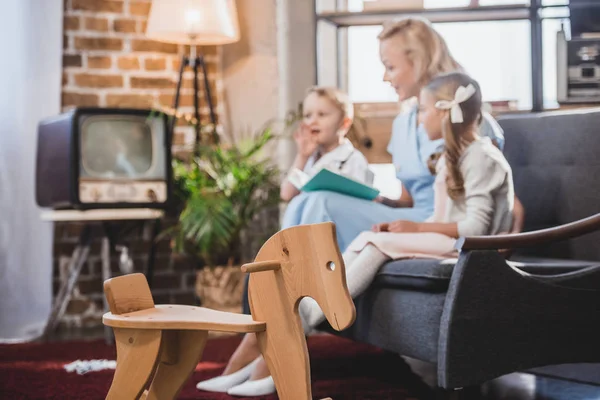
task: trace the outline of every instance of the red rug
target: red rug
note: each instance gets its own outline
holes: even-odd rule
[[[0,398],[13,400],[24,399],[104,399],[110,385],[114,370],[105,370],[79,375],[74,372],[66,372],[63,366],[76,360],[106,359],[115,360],[115,347],[106,345],[103,341],[78,341],[74,342],[40,343],[9,345],[0,345]],[[370,346],[333,336],[320,335],[309,338],[308,342],[311,359],[313,393],[315,400],[329,396],[336,400],[364,399],[397,400],[422,398],[423,384],[411,371],[401,358]],[[194,384],[200,380],[219,375],[241,338],[233,337],[212,339],[207,343],[202,360],[180,394],[179,399],[209,399],[213,400],[238,399],[227,395],[197,391]],[[275,400],[278,396],[272,395],[253,399]]]

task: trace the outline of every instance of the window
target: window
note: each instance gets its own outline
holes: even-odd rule
[[[462,7],[466,7],[470,5],[471,0],[423,0],[423,4],[424,8],[439,8]],[[529,4],[529,0],[479,0],[480,6],[495,6],[511,4],[512,5],[518,4],[527,5]],[[363,6],[364,2],[368,2],[371,0],[348,0],[347,11],[363,11]],[[556,4],[564,4],[565,0],[543,0],[549,3]]]
[[[556,36],[564,23],[568,29],[568,0],[542,0],[538,17],[530,18],[530,0],[479,0],[480,6],[507,6],[500,10],[496,8],[479,14],[471,14],[468,10],[450,13],[461,16],[450,18],[453,22],[437,22],[433,25],[442,34],[455,58],[481,84],[485,101],[508,102],[513,107],[522,110],[557,107],[556,61]],[[323,59],[318,62],[329,66],[329,71],[337,69],[337,82],[348,91],[352,100],[356,102],[391,102],[397,99],[393,90],[382,80],[384,69],[379,60],[379,44],[376,38],[381,29],[380,21],[399,16],[392,11],[362,14],[363,4],[370,0],[338,0],[337,5],[344,4],[343,9],[353,13],[325,18],[339,35],[329,43],[337,42],[338,50],[328,54],[338,54],[333,62],[328,63]],[[472,0],[423,0],[425,9],[467,7]],[[541,54],[541,61],[537,61],[538,71],[543,69],[541,95],[538,81],[532,79],[536,72],[531,70],[535,54]],[[532,48],[532,33],[541,22],[541,47],[534,39]],[[473,19],[473,15],[488,19],[469,22],[454,22],[463,19]],[[448,11],[442,11],[439,15],[448,15]],[[510,10],[512,14],[503,11]]]
[[[529,21],[491,21],[487,22],[449,23],[433,24],[446,40],[453,55],[466,71],[480,83],[485,101],[511,101],[520,109],[530,109],[532,105],[531,96],[531,61]],[[381,27],[349,27],[348,32],[348,90],[351,100],[355,102],[369,102],[396,101],[396,95],[387,83],[381,82],[384,70],[379,60],[377,35]]]

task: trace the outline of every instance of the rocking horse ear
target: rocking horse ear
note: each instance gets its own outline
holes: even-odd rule
[[[280,261],[274,260],[272,261],[267,261],[257,262],[245,264],[241,267],[242,271],[246,273],[250,273],[266,271],[275,271],[280,269],[281,265]]]

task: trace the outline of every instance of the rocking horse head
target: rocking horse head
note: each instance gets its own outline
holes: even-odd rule
[[[337,330],[344,330],[354,322],[356,315],[355,307],[347,287],[344,262],[337,243],[335,225],[330,222],[316,224],[302,225],[282,230],[271,237],[260,250],[254,263],[243,266],[244,271],[253,273],[250,278],[250,302],[256,301],[258,295],[266,301],[288,301],[291,306],[297,308],[300,299],[306,296],[313,298],[319,304],[331,326]],[[258,294],[258,290],[272,292]],[[262,282],[257,290],[258,279]]]

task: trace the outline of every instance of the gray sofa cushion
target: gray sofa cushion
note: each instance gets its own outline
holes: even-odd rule
[[[456,261],[455,259],[442,260],[430,259],[407,259],[388,262],[382,267],[375,278],[374,285],[383,288],[405,288],[437,293],[447,291],[449,280]]]
[[[439,260],[435,259],[406,259],[388,262],[381,268],[374,281],[373,286],[380,288],[387,288],[415,290],[431,293],[442,293],[447,290],[456,259]],[[578,275],[572,277],[572,273],[579,272],[590,267],[599,266],[600,262],[552,259],[521,256],[517,255],[508,261],[510,265],[532,275],[548,278],[557,283],[567,282],[579,286],[590,283]]]

